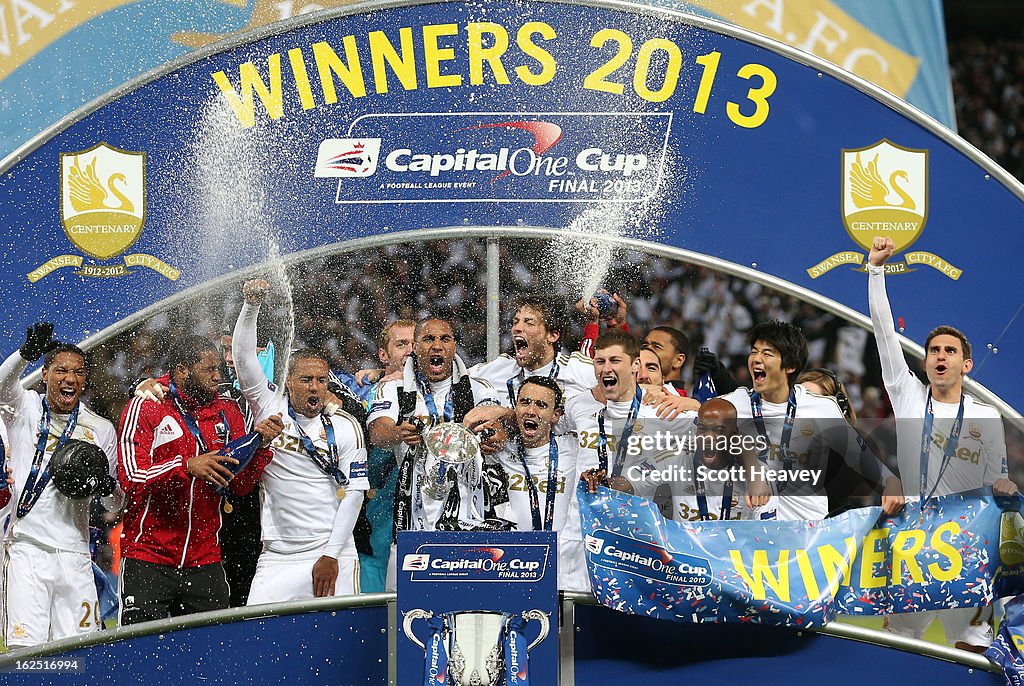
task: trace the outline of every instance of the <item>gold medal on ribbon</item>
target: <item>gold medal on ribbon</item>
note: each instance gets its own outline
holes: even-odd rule
[[[346,491],[344,487],[339,487],[336,491],[336,497],[340,500],[344,500],[344,499],[346,495]]]
[[[229,501],[225,500],[223,503],[223,508],[222,508],[225,513],[230,514],[233,512],[233,505]]]
[[[377,493],[377,489],[373,488],[370,488],[366,493],[366,498],[368,499],[372,499],[376,497]]]

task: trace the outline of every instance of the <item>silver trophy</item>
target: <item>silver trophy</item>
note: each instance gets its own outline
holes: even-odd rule
[[[488,610],[443,613],[439,615],[443,622],[444,647],[449,656],[447,681],[453,686],[498,686],[503,683],[507,657],[504,647],[510,621],[516,615]],[[436,615],[430,610],[414,609],[404,614],[403,630],[408,638],[427,653],[427,647],[414,633],[413,624],[416,619],[430,620]],[[525,621],[536,621],[540,623],[538,635],[527,647],[527,654],[547,637],[549,630],[549,620],[547,614],[540,610],[528,610],[518,615]]]
[[[426,430],[423,436],[424,449],[421,455],[423,462],[423,495],[434,500],[442,501],[446,499],[450,490],[451,483],[446,477],[449,470],[454,470],[456,479],[460,489],[464,486],[474,489],[479,487],[482,467],[482,454],[478,437],[470,430],[463,425],[453,422],[446,422]]]
[[[473,530],[485,520],[484,508],[483,457],[478,437],[463,425],[449,421],[428,429],[423,434],[422,448],[417,456],[415,489],[413,503],[414,516],[423,523],[428,530]]]

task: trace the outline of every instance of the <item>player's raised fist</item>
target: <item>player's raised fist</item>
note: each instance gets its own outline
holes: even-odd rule
[[[270,289],[270,285],[266,280],[260,279],[253,279],[245,282],[242,290],[245,301],[250,304],[260,304],[265,298]]]
[[[873,241],[872,249],[869,253],[868,258],[869,264],[876,266],[884,265],[889,258],[893,253],[895,245],[892,239],[887,237],[878,237],[876,236]]]
[[[53,339],[53,325],[48,322],[37,322],[26,329],[26,341],[20,349],[20,354],[26,361],[33,362],[59,345],[59,341]]]

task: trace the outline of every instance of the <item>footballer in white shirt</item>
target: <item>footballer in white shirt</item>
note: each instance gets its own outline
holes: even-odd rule
[[[807,361],[806,341],[801,331],[790,323],[773,320],[758,324],[747,334],[752,349],[748,356],[748,368],[752,381],[752,389],[742,387],[721,397],[734,405],[742,431],[759,437],[767,445],[759,454],[760,462],[774,470],[794,471],[804,477],[797,480],[778,480],[774,482],[778,497],[777,518],[781,520],[822,519],[828,515],[828,501],[821,478],[826,468],[830,449],[838,452],[853,469],[882,491],[882,508],[889,515],[902,508],[904,502],[900,482],[875,456],[847,422],[835,399],[814,395],[794,380]]]
[[[575,497],[575,462],[577,449],[576,438],[569,434],[554,435],[553,428],[563,414],[561,389],[554,380],[546,377],[535,376],[527,378],[520,388],[516,399],[515,418],[518,434],[507,447],[492,457],[500,464],[508,479],[508,502],[498,509],[497,514],[516,523],[517,530],[552,530],[561,533],[564,529],[570,498]]]
[[[884,265],[895,249],[894,242],[888,237],[876,237],[868,257],[868,291],[871,320],[881,362],[883,381],[892,404],[897,426],[897,452],[899,467],[906,492],[915,498],[956,493],[990,486],[996,495],[1013,495],[1018,489],[1008,477],[1005,440],[1001,418],[996,409],[977,400],[963,391],[963,379],[973,366],[970,345],[965,335],[953,327],[943,326],[930,332],[925,342],[924,366],[928,384],[921,382],[910,370],[903,355],[885,288]],[[992,641],[991,607],[894,614],[886,618],[886,629],[900,635],[921,638],[934,618],[940,620],[949,643],[971,652],[982,652]],[[935,423],[928,446],[923,445],[923,425],[930,420]],[[922,455],[927,456],[924,478],[925,493],[921,493]],[[962,416],[964,432],[956,434],[957,415]]]
[[[329,416],[324,412],[330,363],[317,351],[299,351],[293,354],[285,383],[287,394],[281,396],[266,378],[256,356],[256,324],[261,304],[270,286],[263,280],[250,280],[242,287],[245,300],[235,327],[232,346],[240,389],[251,407],[255,423],[276,415],[281,417],[285,429],[272,443],[273,457],[261,479],[261,522],[263,546],[247,603],[251,605],[359,593],[359,571],[357,554],[352,534],[368,485],[366,448],[362,429],[352,416],[340,411]]]
[[[49,463],[56,448],[72,438],[97,445],[107,457],[110,481],[102,489],[104,508],[114,513],[122,507],[125,495],[117,484],[116,433],[112,423],[91,411],[81,400],[87,381],[88,369],[85,353],[75,346],[52,340],[52,324],[38,323],[29,328],[26,343],[0,365],[0,403],[12,411],[4,416],[9,434],[11,485],[11,520],[4,537],[7,558],[4,570],[4,639],[9,649],[26,647],[102,629],[89,551],[88,521],[91,498],[71,499],[60,492],[49,477]],[[45,394],[23,389],[19,379],[30,363],[45,354],[42,374]]]
[[[579,352],[559,352],[565,324],[564,308],[558,299],[544,296],[525,296],[515,301],[511,331],[513,354],[503,354],[493,360],[475,365],[469,371],[472,376],[480,378],[490,383],[504,407],[514,408],[516,395],[525,378],[532,376],[544,376],[558,381],[566,401],[593,387],[593,364],[589,357]]]

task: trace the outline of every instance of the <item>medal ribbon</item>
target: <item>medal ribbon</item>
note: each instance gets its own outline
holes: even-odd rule
[[[797,405],[794,386],[790,391],[787,401],[787,408],[779,446],[783,459],[783,468],[788,472],[793,467],[793,457],[789,447],[797,409]],[[752,416],[758,432],[766,441],[767,446],[759,455],[759,460],[767,464],[769,458],[771,443],[767,433],[763,416],[761,395],[756,392],[751,392],[750,399]],[[787,482],[783,481],[777,485],[780,493],[785,489]]]
[[[50,479],[49,463],[40,473],[50,431],[51,415],[48,403],[44,397],[42,403],[42,412],[39,424],[39,434],[35,454],[28,478],[20,498],[16,514],[19,519],[26,516],[35,505]],[[80,404],[76,402],[75,406],[69,416],[64,430],[54,450],[67,443],[76,428]]]
[[[708,521],[712,519],[708,507],[706,485],[703,479],[699,479],[697,475],[697,468],[702,463],[703,450],[698,446],[693,455],[693,478],[699,513],[701,521]],[[731,517],[732,497],[734,484],[731,478],[724,485],[719,518],[721,520],[727,520]]]
[[[169,394],[173,404],[178,412],[181,416],[189,431],[196,441],[199,449],[199,454],[204,454],[209,452],[207,445],[203,437],[198,423],[194,416],[186,410],[180,396],[180,394],[175,384],[172,381],[169,385]],[[226,428],[227,424],[222,412],[222,419]]]
[[[348,484],[348,479],[340,469],[340,458],[333,423],[325,416],[320,413],[320,419],[325,432],[328,445],[327,455],[325,456],[318,450],[312,441],[299,424],[298,417],[293,407],[289,402],[288,413],[292,420],[304,452],[324,474],[334,479],[340,487]]]
[[[542,530],[547,531],[553,530],[553,523],[558,474],[558,448],[553,434],[549,441],[549,447],[546,494],[545,513],[544,522],[542,528],[539,500],[538,486],[533,480],[527,461],[526,452],[521,441],[517,443],[517,453],[525,474],[525,479],[528,486],[533,526],[533,530],[538,531]]]
[[[509,402],[509,406],[514,408],[516,401],[516,389],[522,385],[521,381],[518,385],[514,385],[513,381],[517,381],[526,373],[522,370],[514,376],[509,378],[506,383],[508,392]],[[548,373],[548,379],[556,380],[561,369],[557,362],[557,354]]]
[[[614,466],[609,476],[619,476],[624,465],[628,440],[632,433],[640,410],[642,394],[642,389],[637,385],[631,406],[626,418],[622,434],[617,445]],[[608,475],[608,458],[607,437],[605,429],[605,414],[607,407],[605,406],[598,412],[598,423],[599,433],[597,450],[599,462],[599,469],[604,470]]]
[[[920,494],[922,501],[921,505],[923,510],[925,503],[934,495],[943,475],[951,460],[957,447],[962,426],[964,411],[964,395],[961,393],[957,414],[950,431],[945,447],[940,468],[935,484],[926,498],[928,467],[934,420],[932,395],[929,387],[922,433],[920,465]]]

